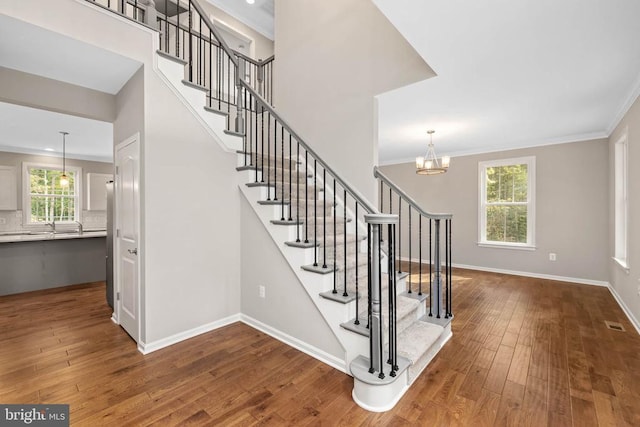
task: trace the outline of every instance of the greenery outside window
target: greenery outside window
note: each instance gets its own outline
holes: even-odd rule
[[[535,157],[518,158],[479,162],[480,205],[479,226],[479,245],[499,246],[526,249],[534,249],[535,209]]]
[[[29,163],[23,163],[23,213],[25,225],[43,225],[47,223],[71,223],[75,221],[79,221],[81,209],[81,179],[82,175],[81,168],[73,167],[68,167],[65,172],[69,180],[69,185],[65,187],[60,185],[60,177],[63,172],[61,168],[55,166]]]

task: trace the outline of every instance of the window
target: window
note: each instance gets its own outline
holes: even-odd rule
[[[627,235],[628,215],[628,168],[627,159],[628,147],[626,129],[621,138],[615,143],[614,150],[614,209],[615,221],[614,225],[615,231],[615,249],[614,258],[623,268],[628,269],[628,259],[627,255],[628,243]]]
[[[499,246],[526,249],[534,249],[535,202],[535,157],[517,158],[483,162],[479,162],[480,207],[479,230],[479,245]]]
[[[62,169],[54,166],[29,163],[23,163],[23,213],[25,225],[32,225],[50,223],[54,221],[63,223],[68,222],[79,221],[81,207],[80,203],[81,169],[74,167],[67,168],[66,173],[69,179],[69,185],[65,187],[60,186],[60,177],[62,173]]]

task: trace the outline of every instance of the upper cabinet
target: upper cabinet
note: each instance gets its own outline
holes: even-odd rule
[[[0,166],[0,210],[17,210],[17,175],[16,168],[11,166]]]
[[[113,175],[109,174],[93,173],[87,173],[87,210],[94,211],[105,211],[107,208],[107,198],[106,183],[113,180]]]

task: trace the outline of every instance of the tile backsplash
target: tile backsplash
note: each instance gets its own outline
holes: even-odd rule
[[[5,232],[18,232],[24,230],[22,213],[21,209],[16,211],[0,211],[0,233]],[[84,230],[104,230],[106,227],[106,211],[88,211],[84,210],[81,217],[81,221]]]

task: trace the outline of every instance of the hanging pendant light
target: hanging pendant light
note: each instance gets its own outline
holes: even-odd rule
[[[436,156],[432,140],[434,130],[430,130],[426,132],[430,135],[430,140],[425,157],[416,157],[416,173],[420,175],[432,175],[441,174],[447,172],[450,164],[450,156],[443,156],[440,161]]]
[[[63,137],[63,171],[61,176],[60,177],[59,182],[60,186],[64,187],[68,187],[69,185],[69,180],[66,174],[66,137],[69,133],[64,131],[60,131]]]

